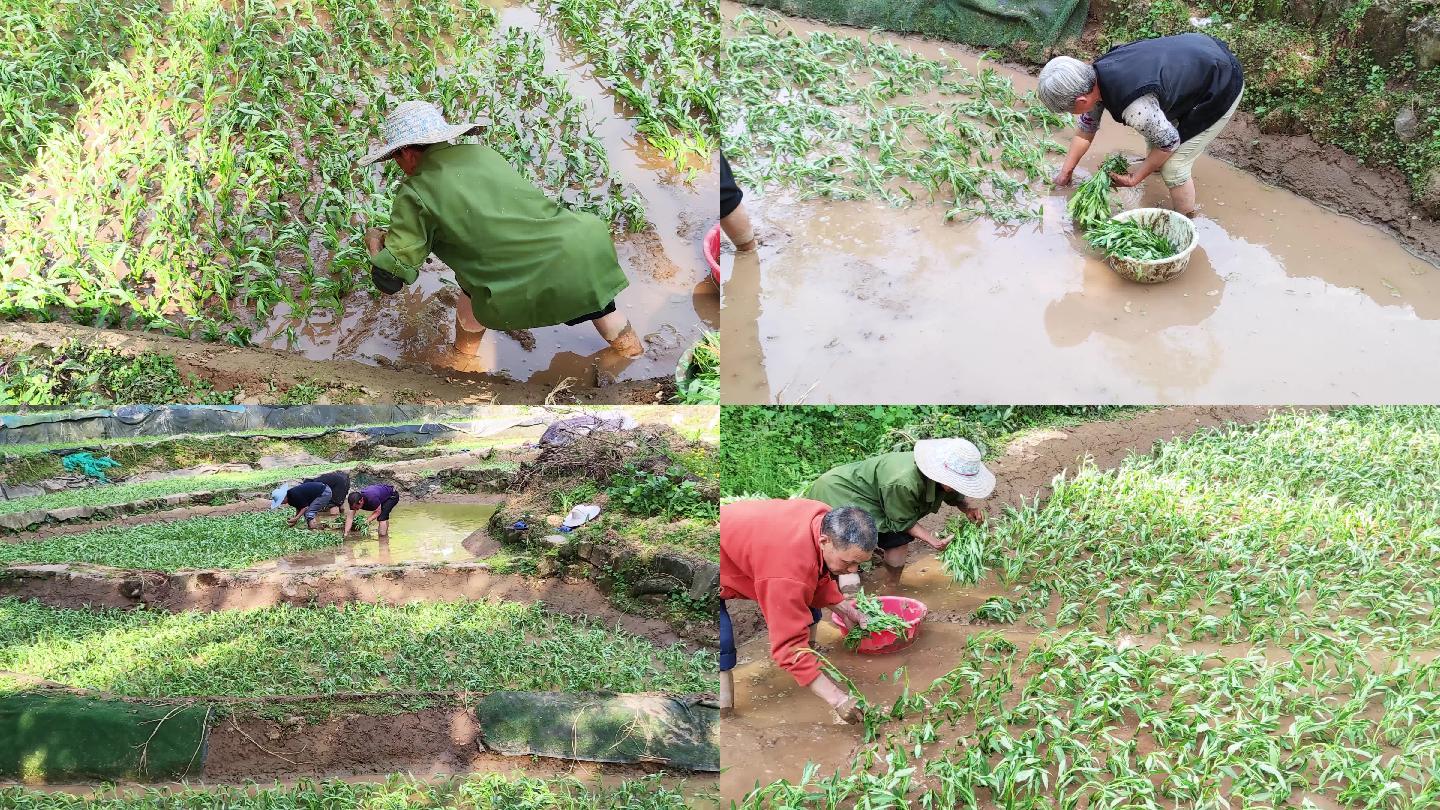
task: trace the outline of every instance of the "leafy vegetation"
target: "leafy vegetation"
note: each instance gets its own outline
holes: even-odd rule
[[[864,617],[866,622],[863,626],[857,625],[850,627],[842,640],[848,649],[855,649],[868,636],[889,631],[902,635],[909,629],[909,624],[898,616],[885,611],[878,597],[867,593],[862,589],[854,594],[856,608]]]
[[[22,352],[0,357],[0,406],[32,405],[45,406],[64,405],[78,407],[118,404],[169,403],[228,404],[234,399],[232,393],[216,391],[208,381],[179,370],[173,357],[154,352],[145,352],[132,357],[118,351],[90,346],[77,341],[69,341],[51,351],[34,353]]]
[[[1067,213],[1078,228],[1087,229],[1110,220],[1114,208],[1113,183],[1110,173],[1127,173],[1129,169],[1128,159],[1119,152],[1106,156],[1095,173],[1077,186],[1067,202]]]
[[[998,70],[983,66],[974,75],[956,62],[922,58],[889,43],[815,32],[802,36],[789,32],[775,14],[746,11],[732,21],[733,33],[725,39],[726,59],[745,68],[724,73],[726,108],[736,110],[737,122],[724,133],[724,148],[739,181],[749,187],[789,186],[803,198],[857,199],[878,198],[898,207],[924,195],[945,205],[947,219],[985,216],[1000,222],[1015,222],[1040,216],[1032,184],[1050,177],[1047,154],[1065,152],[1049,135],[1069,125],[1070,116],[1051,113],[1031,95],[1021,96]]]
[[[0,565],[16,564],[85,563],[118,567],[168,571],[199,568],[244,568],[269,559],[312,549],[339,545],[342,539],[338,532],[287,527],[288,509],[213,517],[199,517],[169,522],[110,527],[38,541],[0,544]]]
[[[721,35],[717,5],[701,0],[542,0],[541,7],[556,17],[564,32],[595,65],[596,72],[637,115],[637,131],[667,159],[682,167],[689,167],[692,176],[711,165],[712,155],[719,143],[720,105],[714,60],[720,51]]]
[[[1173,256],[1180,252],[1165,234],[1146,224],[1134,220],[1107,219],[1091,224],[1085,234],[1086,241],[1092,246],[1109,256],[1141,260],[1162,260]]]
[[[1136,409],[1106,406],[921,406],[885,407],[819,405],[800,407],[770,406],[727,406],[721,413],[722,440],[718,457],[723,471],[721,497],[788,497],[802,493],[815,478],[832,467],[880,453],[911,448],[917,439],[965,437],[993,455],[1012,434],[1031,428],[1110,418]]]
[[[659,647],[638,636],[597,623],[551,613],[537,605],[485,601],[412,604],[396,607],[358,603],[335,607],[273,607],[253,610],[174,614],[145,611],[57,609],[9,598],[0,600],[0,669],[125,696],[174,698],[192,696],[255,697],[359,692],[380,695],[409,690],[486,692],[501,689],[699,692],[714,690],[714,657],[702,652],[688,653],[681,646]],[[432,704],[418,699],[394,702],[395,707],[410,709]]]
[[[694,347],[684,381],[677,387],[676,400],[682,404],[697,405],[717,405],[720,401],[720,344],[718,331],[708,331]]]
[[[668,520],[683,518],[701,520],[718,518],[718,504],[712,496],[708,496],[697,483],[689,478],[689,474],[684,466],[675,463],[663,473],[650,472],[633,464],[613,477],[606,493],[612,505],[636,515],[662,517]]]
[[[1440,408],[1409,407],[1278,413],[1268,421],[1196,433],[1102,473],[1091,466],[1056,487],[1045,505],[1028,505],[980,528],[956,519],[957,541],[943,555],[947,569],[965,584],[992,578],[1018,595],[987,599],[975,618],[997,624],[1025,620],[1041,629],[1037,636],[973,632],[953,670],[923,687],[905,687],[891,705],[865,704],[866,733],[850,769],[825,776],[812,766],[797,780],[759,786],[740,806],[775,808],[910,807],[1121,808],[1302,806],[1430,807],[1440,803],[1440,720],[1436,720],[1440,615],[1433,571],[1440,560],[1440,510],[1432,496],[1440,478]]]
[[[0,266],[1,317],[62,317],[98,326],[133,325],[242,346],[282,304],[301,319],[318,309],[342,313],[353,295],[370,290],[362,229],[385,224],[397,172],[385,165],[361,171],[353,162],[374,142],[393,98],[419,98],[437,103],[452,120],[490,119],[483,140],[557,201],[600,215],[619,230],[644,227],[643,202],[614,175],[596,130],[562,78],[544,73],[544,44],[535,33],[511,28],[494,34],[496,12],[480,0],[391,5],[372,0],[258,0],[239,4],[186,0],[161,13],[158,3],[121,3],[113,19],[98,2],[77,3],[74,14],[47,11],[38,4],[7,6],[0,44],[18,39],[20,82],[5,98],[40,93],[8,114],[4,163],[18,167],[0,191],[0,240],[7,248]]]
[[[0,501],[0,514],[39,509],[57,509],[75,506],[102,507],[195,492],[233,490],[265,487],[288,480],[309,477],[351,465],[347,462],[235,473],[219,473],[212,475],[178,477],[133,484],[117,484],[65,490],[58,492]]]
[[[20,787],[0,788],[0,805],[16,810],[189,810],[200,807],[233,810],[313,810],[317,808],[354,808],[358,810],[387,810],[420,806],[437,810],[650,810],[683,810],[688,806],[685,792],[666,784],[658,774],[622,781],[615,785],[589,784],[570,778],[548,779],[488,773],[446,778],[437,782],[393,774],[382,783],[353,783],[340,780],[300,780],[295,786],[254,789],[249,787],[163,788],[107,787],[94,796],[35,791]]]

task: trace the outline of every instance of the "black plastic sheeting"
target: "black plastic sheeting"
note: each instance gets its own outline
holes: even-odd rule
[[[397,432],[436,433],[445,427],[438,423],[475,421],[503,416],[496,407],[433,407],[394,405],[315,405],[293,406],[171,405],[167,406],[127,406],[110,409],[32,412],[0,414],[0,444],[42,444],[181,434],[229,433],[287,428],[336,428],[350,425],[403,422],[415,424],[389,429]]]

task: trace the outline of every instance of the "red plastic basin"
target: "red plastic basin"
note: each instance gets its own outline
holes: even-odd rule
[[[923,602],[910,598],[894,596],[882,596],[878,598],[885,612],[899,617],[908,623],[909,627],[902,639],[893,631],[887,631],[866,635],[860,642],[856,652],[875,655],[892,653],[908,647],[918,636],[921,623],[929,611]],[[832,611],[830,620],[843,632],[848,632],[849,628],[846,618]]]
[[[716,283],[720,284],[721,228],[718,223],[704,236],[703,248],[713,278]]]

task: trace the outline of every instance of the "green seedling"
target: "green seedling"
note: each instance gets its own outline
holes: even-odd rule
[[[1107,255],[1122,258],[1144,260],[1159,260],[1174,256],[1178,251],[1166,235],[1147,225],[1133,220],[1122,220],[1113,218],[1091,223],[1087,229],[1085,236],[1088,243]]]
[[[1067,203],[1067,212],[1075,226],[1085,229],[1111,219],[1114,203],[1112,191],[1114,182],[1109,174],[1129,172],[1128,158],[1117,151],[1105,158],[1096,172],[1077,187]]]
[[[909,624],[898,616],[887,612],[878,598],[860,589],[853,597],[858,610],[865,619],[865,624],[852,626],[845,635],[844,642],[847,648],[854,649],[868,636],[884,632],[893,632],[902,637],[909,628]]]

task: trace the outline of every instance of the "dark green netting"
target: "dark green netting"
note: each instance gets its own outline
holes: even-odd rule
[[[0,694],[0,777],[37,782],[126,779],[140,781],[170,780],[200,776],[203,767],[210,707],[201,705],[182,707],[109,701],[60,693],[22,692]]]
[[[693,771],[719,772],[718,728],[719,716],[717,707],[702,700],[645,694],[634,695],[508,691],[492,693],[481,700],[476,710],[486,748],[505,755],[531,755],[599,762],[632,764],[650,762]]]
[[[1089,9],[1086,0],[742,0],[748,4],[772,9],[785,14],[865,28],[875,28],[902,33],[918,33],[982,47],[1006,45],[1024,41],[1036,52],[1063,39],[1079,38]]]

